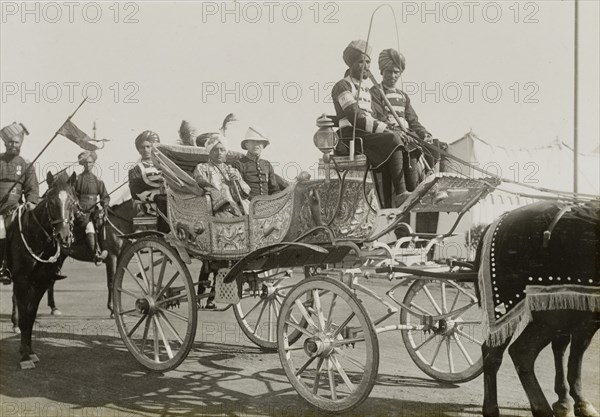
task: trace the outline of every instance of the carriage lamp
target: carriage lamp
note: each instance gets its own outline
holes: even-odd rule
[[[334,125],[333,121],[324,114],[323,114],[317,119],[316,124],[319,129],[315,134],[313,140],[315,145],[323,154],[323,161],[325,165],[325,170],[326,180],[328,180],[330,175],[329,171],[330,153],[333,151],[337,144],[339,139],[334,129],[333,130]]]

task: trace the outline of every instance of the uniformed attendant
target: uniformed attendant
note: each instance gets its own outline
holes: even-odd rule
[[[273,168],[269,161],[261,158],[261,154],[265,147],[270,144],[270,140],[266,137],[255,128],[249,127],[244,139],[241,144],[242,149],[247,150],[247,154],[243,157],[233,163],[233,167],[237,169],[241,174],[243,179],[250,187],[249,200],[258,195],[269,195],[280,191],[274,172]]]
[[[25,202],[25,209],[32,210],[39,200],[38,180],[33,166],[19,155],[24,136],[30,134],[23,124],[15,122],[1,129],[0,134],[7,152],[0,154],[0,254],[1,258],[0,277],[0,282],[8,286],[12,281],[9,271],[5,268],[6,250],[6,230],[9,226],[14,213],[22,198]]]
[[[386,104],[382,94],[382,90],[390,103],[403,129],[412,131],[425,141],[433,137],[420,122],[416,113],[411,104],[409,96],[404,92],[395,86],[406,66],[405,56],[393,49],[386,49],[381,52],[378,59],[378,63],[382,79],[382,84],[371,87],[372,105],[374,116],[385,123],[392,129],[400,129],[398,122]],[[411,152],[403,152],[403,167],[405,184],[408,191],[413,191],[418,183],[418,158],[420,154],[420,148]]]
[[[76,225],[82,228],[85,228],[85,232],[88,245],[94,256],[94,262],[99,263],[105,259],[108,253],[105,249],[101,251],[97,243],[97,237],[93,219],[97,219],[103,216],[110,201],[110,197],[102,180],[100,179],[91,171],[97,159],[97,154],[92,151],[84,151],[78,155],[79,164],[83,166],[83,172],[77,176],[75,187],[74,187],[82,210],[76,215]]]
[[[370,90],[366,86],[366,81],[369,77],[370,55],[371,49],[364,40],[356,40],[349,43],[343,53],[343,59],[348,67],[345,78],[337,82],[332,89],[332,97],[335,110],[339,120],[340,133],[342,137],[352,137],[354,130],[357,137],[362,138],[362,151],[367,157],[372,169],[384,171],[391,181],[394,190],[384,190],[382,203],[384,208],[398,207],[408,196],[404,179],[402,152],[405,146],[413,140],[402,132],[389,129],[386,123],[376,119],[373,113]],[[345,146],[344,142],[340,141],[338,146]],[[344,150],[338,148],[338,152]]]

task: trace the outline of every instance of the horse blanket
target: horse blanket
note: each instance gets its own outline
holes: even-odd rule
[[[498,345],[522,331],[531,320],[532,311],[569,309],[600,312],[600,207],[597,203],[573,204],[554,202],[540,202],[520,208],[506,214],[491,225],[484,237],[478,278],[484,314],[484,332],[490,346]]]

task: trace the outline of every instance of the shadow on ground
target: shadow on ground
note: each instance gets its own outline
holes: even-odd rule
[[[34,349],[41,359],[35,370],[23,371],[19,369],[18,360],[19,337],[15,335],[0,340],[0,387],[4,400],[2,406],[3,415],[9,415],[26,404],[29,411],[36,406],[49,408],[48,404],[72,409],[105,408],[120,416],[143,414],[178,415],[213,415],[320,416],[328,414],[308,405],[293,389],[280,366],[274,367],[273,353],[264,353],[259,348],[252,347],[196,342],[190,356],[177,370],[166,373],[148,372],[138,364],[126,349],[119,338],[110,336],[85,336],[60,333],[45,333],[34,340]],[[477,415],[478,404],[465,405],[444,403],[434,404],[398,399],[369,398],[350,415],[360,416],[390,415],[415,416],[434,416]],[[377,384],[396,385],[400,388],[427,387],[434,389],[454,389],[452,385],[439,384],[432,380],[379,374]],[[239,354],[252,366],[243,369],[227,363]]]

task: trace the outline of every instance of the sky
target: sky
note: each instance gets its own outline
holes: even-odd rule
[[[177,143],[180,121],[189,120],[199,132],[217,131],[227,113],[235,113],[241,121],[229,146],[236,149],[247,124],[261,129],[271,140],[263,155],[275,165],[276,172],[291,180],[302,170],[313,171],[320,154],[312,142],[317,116],[334,111],[329,92],[345,71],[341,52],[351,40],[369,36],[370,17],[379,2],[70,2],[28,3],[7,1],[1,4],[0,37],[0,124],[4,126],[16,120],[25,124],[30,131],[21,154],[32,160],[86,95],[89,99],[72,121],[91,136],[94,121],[98,137],[111,139],[99,154],[98,171],[110,191],[126,179],[127,171],[138,158],[133,139],[143,130],[157,131],[163,143]],[[401,79],[420,120],[436,138],[452,143],[471,130],[487,142],[511,148],[536,148],[558,140],[572,145],[574,122],[574,1],[457,1],[399,1],[378,10],[368,39],[373,48],[371,69],[380,79],[376,56],[385,48],[398,48],[406,57],[407,67]],[[590,152],[599,146],[599,38],[600,2],[581,0],[579,30],[579,110],[578,131],[581,152]],[[47,171],[75,161],[80,148],[63,137],[57,137],[40,159],[38,174],[44,178]],[[573,170],[567,163],[558,169]]]

